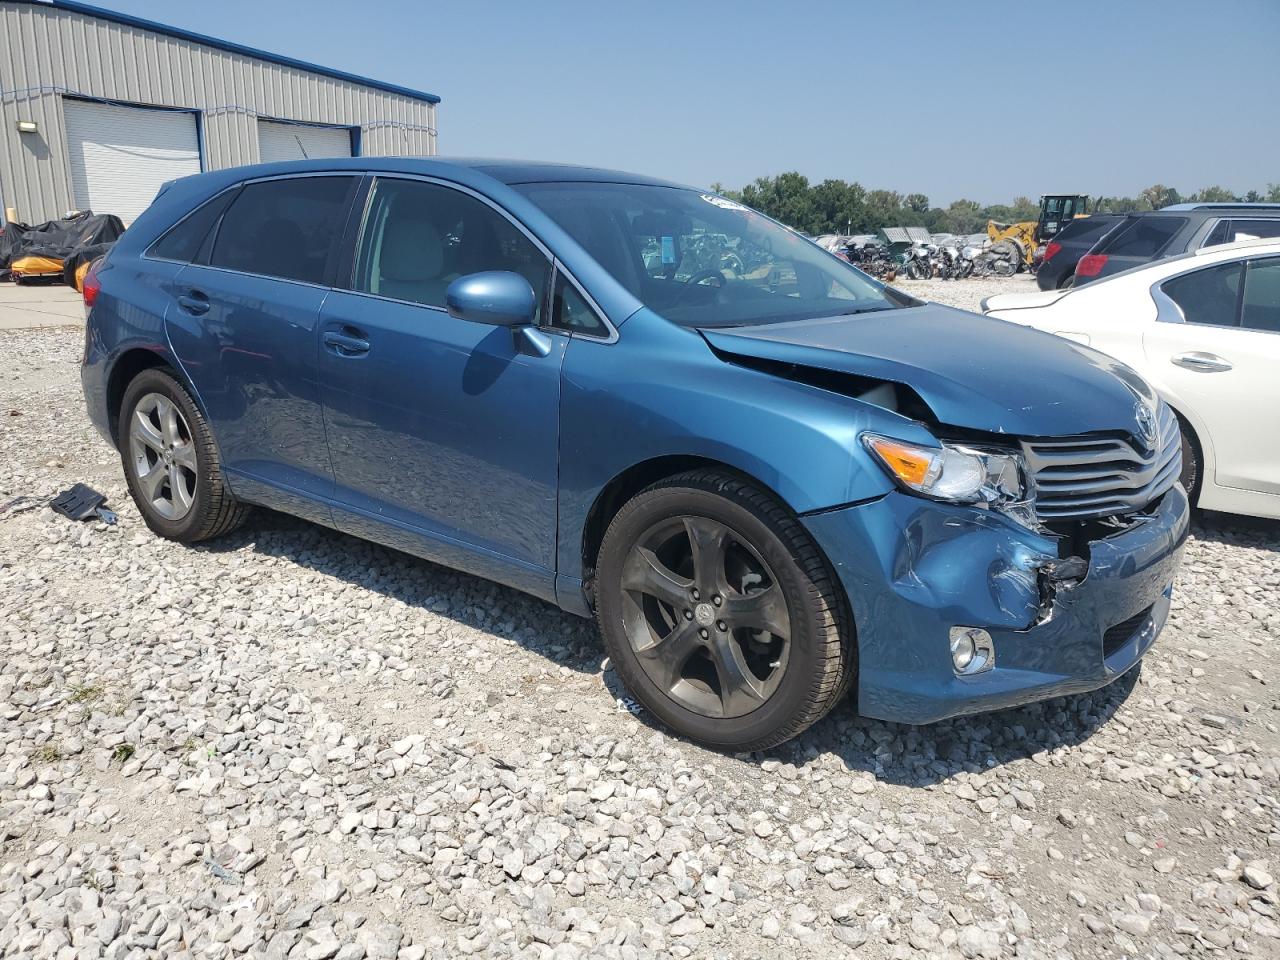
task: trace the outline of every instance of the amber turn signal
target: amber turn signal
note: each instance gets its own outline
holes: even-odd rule
[[[909,487],[918,489],[923,487],[939,451],[933,451],[914,445],[879,436],[867,435],[865,439],[867,445],[879,458],[892,474]]]

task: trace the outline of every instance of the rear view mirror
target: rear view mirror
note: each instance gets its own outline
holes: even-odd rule
[[[528,280],[519,274],[508,271],[486,271],[460,277],[449,285],[446,292],[446,305],[449,316],[465,321],[513,328],[533,325],[536,313],[536,295]]]

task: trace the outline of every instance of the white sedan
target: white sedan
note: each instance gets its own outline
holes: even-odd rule
[[[1217,246],[1142,266],[1076,289],[995,296],[982,302],[983,313],[1080,342],[1119,359],[1138,371],[1176,411],[1183,431],[1184,483],[1193,502],[1204,508],[1260,517],[1280,518],[1280,242],[1271,238]]]

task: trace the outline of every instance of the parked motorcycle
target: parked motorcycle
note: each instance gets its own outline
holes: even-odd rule
[[[909,279],[931,279],[934,275],[934,263],[931,245],[915,244],[905,253],[902,271]]]
[[[898,264],[886,247],[876,244],[865,244],[860,247],[852,245],[847,246],[843,251],[845,258],[864,272],[881,280],[890,281],[894,280],[897,274]]]

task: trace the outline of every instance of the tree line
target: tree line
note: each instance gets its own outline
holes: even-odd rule
[[[802,174],[792,171],[773,177],[761,177],[739,190],[726,190],[719,184],[711,185],[715,191],[761,211],[794,228],[813,235],[828,233],[873,233],[885,226],[926,226],[931,232],[970,233],[985,230],[987,221],[1014,222],[1038,218],[1038,200],[1019,196],[1010,203],[984,206],[973,200],[959,199],[944,207],[931,205],[929,198],[921,193],[904,194],[887,190],[867,190],[859,183],[830,178],[813,184]],[[1280,184],[1269,184],[1265,192],[1251,190],[1242,196],[1220,186],[1213,186],[1185,195],[1173,188],[1159,183],[1145,189],[1136,197],[1091,197],[1092,213],[1124,213],[1157,209],[1178,202],[1280,202]]]

